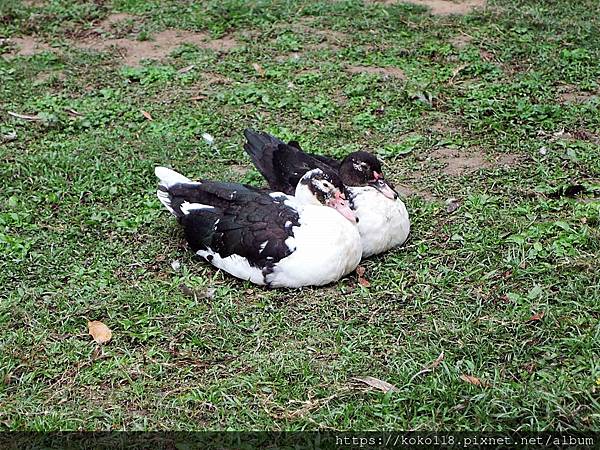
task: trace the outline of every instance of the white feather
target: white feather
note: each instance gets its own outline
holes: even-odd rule
[[[195,203],[183,202],[180,207],[181,211],[186,215],[188,215],[191,211],[195,210],[210,209],[214,209],[214,207],[210,205],[206,205],[198,203]]]
[[[261,254],[264,250],[266,247],[268,243],[268,240],[260,244],[259,250],[259,254]]]
[[[404,204],[400,199],[393,200],[386,197],[373,187],[349,187],[353,202],[356,215],[359,219],[358,226],[362,244],[363,258],[378,254],[403,244],[406,240],[410,231],[410,222],[408,213]]]
[[[275,264],[273,272],[265,277],[272,287],[298,287],[310,285],[323,285],[336,281],[356,268],[361,258],[362,251],[357,227],[330,207],[308,205],[300,210],[300,225],[293,228],[294,235],[293,242],[289,239],[285,243],[296,248],[292,254]]]
[[[166,188],[168,188],[176,184],[181,183],[188,183],[192,181],[188,178],[171,169],[164,167],[159,166],[155,168],[155,173],[156,177],[160,179],[160,184]]]
[[[216,267],[227,272],[232,275],[243,280],[247,280],[259,285],[264,285],[265,283],[264,277],[261,269],[250,265],[247,259],[238,255],[233,255],[223,258],[217,253],[210,249],[197,251],[198,255],[204,258]]]
[[[173,209],[171,205],[171,200],[170,195],[166,192],[159,189],[159,190],[156,191],[157,196],[160,201],[170,213],[176,216],[178,215]]]

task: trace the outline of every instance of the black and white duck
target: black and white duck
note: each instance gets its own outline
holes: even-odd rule
[[[247,129],[244,133],[247,140],[244,147],[256,167],[266,180],[271,188],[288,194],[292,193],[297,182],[306,172],[316,168],[335,172],[346,187],[351,206],[359,219],[358,227],[361,238],[363,257],[368,257],[399,246],[405,242],[410,232],[410,220],[406,207],[391,184],[385,180],[379,160],[370,152],[360,151],[351,153],[342,160],[338,160],[324,156],[304,153],[296,140],[287,144],[272,135]]]
[[[354,270],[361,259],[362,249],[354,212],[350,208],[343,192],[343,185],[335,173],[327,170],[316,169],[308,171],[300,176],[292,196],[281,192],[266,192],[242,184],[207,181],[194,182],[171,169],[156,167],[155,174],[160,179],[157,194],[161,202],[178,220],[183,227],[186,238],[192,250],[215,266],[238,278],[262,285],[293,288],[311,285],[324,285],[335,281]]]

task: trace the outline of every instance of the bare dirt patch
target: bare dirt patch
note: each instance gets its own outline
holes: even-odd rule
[[[40,7],[45,6],[46,0],[23,0],[23,5],[29,7]]]
[[[465,34],[459,34],[450,39],[450,41],[451,45],[457,49],[461,50],[468,46],[472,41],[474,39],[470,36]]]
[[[350,66],[346,68],[347,72],[351,74],[375,74],[383,76],[385,78],[395,78],[405,80],[406,76],[402,69],[394,67],[383,67],[361,66]]]
[[[293,61],[295,62],[300,60],[303,56],[303,54],[299,52],[290,52],[292,53],[288,53],[280,55],[275,58],[277,62],[284,62]]]
[[[52,51],[52,47],[50,45],[39,40],[33,36],[24,36],[22,37],[14,37],[9,39],[8,42],[10,45],[16,47],[12,50],[9,48],[5,53],[17,56],[30,56],[48,51]]]
[[[169,29],[153,35],[153,40],[143,41],[132,40],[123,38],[111,39],[93,38],[95,39],[85,39],[75,43],[80,48],[100,51],[104,51],[112,48],[116,49],[122,58],[124,64],[131,66],[139,66],[142,60],[147,59],[161,59],[169,55],[174,49],[183,44],[192,44],[199,47],[221,52],[226,52],[231,50],[237,46],[237,42],[232,37],[226,37],[215,40],[210,40],[207,34],[182,30]]]
[[[510,167],[515,165],[520,159],[519,155],[507,154],[489,156],[477,149],[463,150],[447,148],[441,148],[436,150],[431,154],[431,158],[443,164],[442,172],[451,176],[455,176],[481,169],[487,169],[499,167]]]
[[[427,7],[433,15],[463,15],[468,14],[476,8],[480,8],[485,6],[486,2],[485,0],[369,0],[369,2],[376,3],[390,4],[407,3],[415,4]]]
[[[239,46],[238,42],[234,38],[230,37],[223,37],[223,38],[207,41],[202,44],[198,44],[200,47],[209,49],[220,52],[227,52],[232,50]]]
[[[317,44],[311,45],[306,46],[307,50],[312,51],[329,50],[335,52],[340,51],[341,47],[339,46],[326,41]]]
[[[98,24],[98,28],[104,30],[108,30],[114,25],[120,22],[123,22],[129,20],[135,20],[137,17],[130,14],[124,13],[116,13],[108,16]]]
[[[35,78],[34,83],[38,84],[42,84],[51,81],[56,81],[61,82],[67,79],[67,75],[62,71],[52,71],[50,72],[42,72],[38,74]]]
[[[211,85],[217,85],[221,84],[222,85],[231,84],[232,80],[229,78],[217,73],[211,72],[205,72],[202,74],[206,84]]]
[[[398,184],[394,186],[397,192],[403,197],[417,197],[421,198],[426,201],[433,202],[438,200],[431,192],[420,190],[416,188],[402,184]]]
[[[432,124],[430,127],[432,131],[443,134],[455,134],[460,132],[460,126],[454,124],[449,120],[444,120],[440,119]]]
[[[558,101],[562,104],[574,104],[585,103],[599,97],[600,92],[588,92],[582,91],[576,86],[570,85],[566,85],[559,88]]]

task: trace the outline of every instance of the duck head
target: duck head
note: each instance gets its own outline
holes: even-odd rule
[[[334,209],[347,219],[353,223],[357,223],[358,219],[350,206],[345,193],[345,188],[339,177],[333,172],[320,169],[314,169],[305,173],[298,183],[295,192],[295,198],[304,204],[321,205],[327,206]]]
[[[371,153],[363,151],[359,151],[349,154],[342,162],[340,168],[340,178],[346,186],[353,187],[362,187],[369,186],[375,188],[388,198],[394,200],[398,198],[398,194],[393,188],[393,186],[386,181],[383,175],[380,161]]]

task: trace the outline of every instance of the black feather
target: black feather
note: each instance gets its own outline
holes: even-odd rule
[[[244,148],[259,171],[267,181],[271,189],[293,195],[299,181],[305,173],[313,169],[320,169],[329,174],[332,181],[342,192],[344,188],[341,182],[337,182],[337,176],[333,174],[330,166],[309,154],[303,152],[297,142],[293,141],[287,144],[277,138],[266,133],[260,133],[248,129],[244,131],[247,142]]]
[[[246,258],[250,264],[268,271],[273,264],[292,253],[285,243],[286,239],[293,236],[292,228],[299,225],[299,215],[295,209],[283,203],[283,199],[277,200],[254,188],[239,184],[205,181],[198,183],[178,183],[166,189],[170,197],[172,206],[176,205],[177,209],[183,216],[179,219],[184,228],[186,238],[193,251],[212,249],[224,258],[235,254]],[[184,215],[180,207],[185,202],[206,205],[211,208],[193,209]],[[268,242],[261,251],[261,245],[266,241]]]

